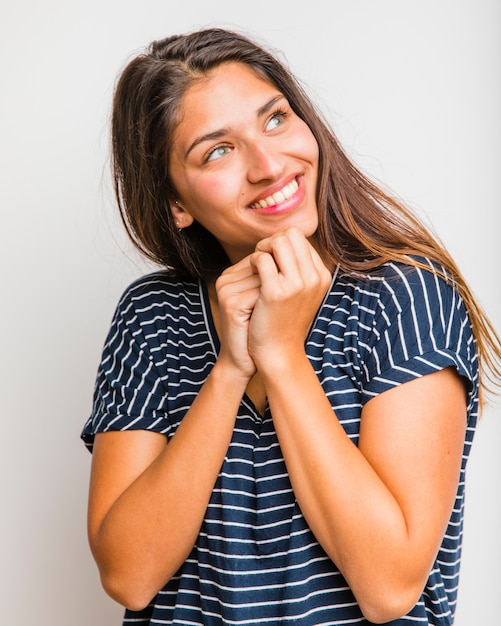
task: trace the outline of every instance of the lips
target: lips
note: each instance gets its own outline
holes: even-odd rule
[[[297,191],[299,186],[297,181],[294,179],[278,191],[250,205],[250,209],[262,209],[268,207],[275,206],[283,202],[289,198]]]

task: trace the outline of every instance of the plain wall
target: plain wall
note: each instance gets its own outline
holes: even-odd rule
[[[152,39],[206,25],[226,26],[248,32],[282,52],[329,117],[349,152],[364,169],[389,186],[431,223],[450,249],[497,328],[501,329],[500,266],[501,129],[500,116],[501,5],[495,0],[379,0],[344,0],[278,3],[221,1],[121,1],[2,0],[0,23],[0,248],[2,276],[0,394],[2,428],[0,529],[2,589],[0,623],[11,626],[111,626],[120,624],[122,609],[103,594],[87,544],[85,522],[90,456],[78,437],[90,409],[94,378],[103,342],[119,295],[132,279],[151,268],[132,251],[121,230],[108,175],[108,121],[114,79],[125,61]],[[499,400],[484,413],[469,465],[464,551],[457,626],[494,626],[499,618],[500,557],[501,411]]]

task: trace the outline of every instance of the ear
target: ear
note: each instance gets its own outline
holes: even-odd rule
[[[184,209],[178,201],[170,200],[169,203],[170,209],[173,216],[176,227],[180,230],[188,227],[194,222],[194,218]]]

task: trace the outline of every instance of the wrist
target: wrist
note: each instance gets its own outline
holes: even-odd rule
[[[277,350],[273,351],[266,351],[266,353],[256,356],[255,360],[256,366],[264,381],[270,380],[287,380],[289,384],[293,379],[300,378],[305,369],[311,369],[311,365],[304,350],[304,345],[301,348],[294,351]]]
[[[216,362],[213,367],[210,374],[210,378],[219,386],[233,392],[237,395],[243,396],[246,388],[255,371],[255,367],[253,371],[237,368],[231,363],[220,357]]]

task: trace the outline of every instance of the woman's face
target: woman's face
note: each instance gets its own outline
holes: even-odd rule
[[[317,230],[318,220],[315,195],[318,169],[318,145],[308,126],[294,113],[285,97],[273,86],[261,78],[244,64],[233,62],[219,66],[189,89],[182,100],[181,120],[175,132],[170,163],[170,174],[178,193],[177,204],[172,203],[171,208],[179,227],[186,227],[196,220],[218,239],[233,264],[253,251],[258,241],[278,231],[297,226],[310,239]]]

